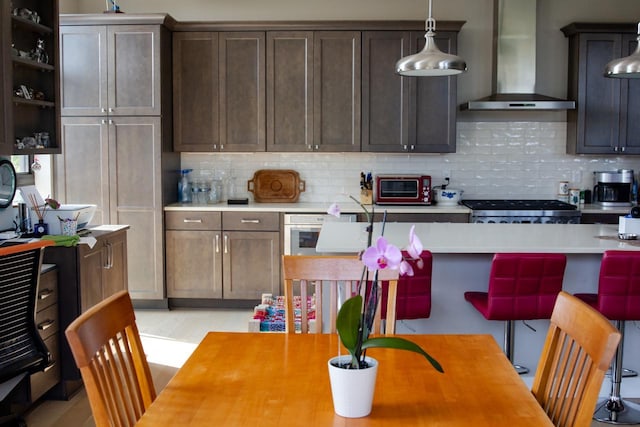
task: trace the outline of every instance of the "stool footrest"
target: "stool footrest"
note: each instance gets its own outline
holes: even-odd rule
[[[598,403],[596,411],[593,418],[598,421],[609,424],[629,425],[640,424],[640,404],[639,404],[623,399],[616,400],[608,399]]]

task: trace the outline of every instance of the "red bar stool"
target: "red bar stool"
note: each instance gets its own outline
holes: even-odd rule
[[[640,405],[624,400],[620,395],[620,390],[623,370],[622,366],[625,320],[640,320],[640,251],[616,251],[605,251],[602,258],[599,276],[598,294],[576,294],[575,296],[588,303],[610,320],[614,321],[622,336],[621,340],[612,364],[611,392],[609,398],[597,405],[594,419],[602,422],[614,424],[640,424]]]
[[[491,268],[488,286],[488,292],[477,292],[473,291],[465,292],[464,298],[488,320],[498,320],[505,321],[504,338],[504,351],[513,365],[515,322],[516,320],[550,319],[557,295],[562,289],[562,285],[566,263],[566,256],[562,254],[532,253],[499,253],[494,255]],[[514,364],[514,367],[519,374],[529,373],[528,368]]]

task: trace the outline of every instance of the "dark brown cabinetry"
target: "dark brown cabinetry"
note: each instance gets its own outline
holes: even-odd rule
[[[395,63],[401,58],[421,50],[424,45],[424,31],[363,31],[362,56],[362,151],[383,152],[411,152],[416,153],[455,152],[456,132],[456,116],[457,78],[453,76],[424,78],[402,77],[395,73]],[[437,31],[436,42],[442,51],[456,54],[458,28],[454,31]]]
[[[30,401],[34,402],[60,382],[60,367],[61,363],[60,358],[59,343],[63,332],[60,328],[58,310],[58,289],[57,276],[58,272],[55,266],[43,266],[43,272],[40,277],[36,306],[36,325],[42,338],[50,353],[53,363],[42,372],[38,372],[30,376]]]
[[[127,239],[126,230],[122,229],[117,231],[92,231],[91,235],[97,239],[92,249],[84,243],[74,247],[51,246],[45,250],[43,262],[57,265],[58,275],[58,303],[60,308],[58,330],[63,331],[80,314],[98,302],[118,291],[127,289]],[[67,399],[81,384],[81,378],[65,338],[60,340],[60,363],[61,383],[53,390],[54,397]],[[39,289],[44,290],[42,283]]]
[[[179,299],[200,298],[225,300],[231,304],[235,301],[248,300],[253,303],[261,298],[262,293],[278,294],[280,287],[280,249],[279,214],[259,212],[166,212],[166,234],[167,248],[166,259],[167,293],[169,298]]]
[[[4,45],[0,56],[3,86],[0,92],[0,154],[7,155],[13,154],[60,153],[59,140],[60,129],[59,116],[58,23],[58,1],[14,0],[10,1],[2,0],[0,12],[0,29]]]
[[[636,79],[616,79],[604,77],[604,68],[609,61],[629,55],[636,49],[636,25],[628,24],[585,24],[575,23],[561,29],[569,39],[569,57],[568,98],[576,100],[577,108],[567,112],[567,152],[573,154],[640,154],[640,121],[635,117],[640,108],[640,82]]]
[[[284,31],[267,33],[267,151],[360,151],[360,105],[361,101],[360,82],[360,31]]]
[[[174,90],[174,150],[179,151],[199,151],[256,152],[265,150],[265,32],[176,32],[174,36],[173,70]]]
[[[171,34],[168,27],[172,20],[166,14],[113,16],[101,15],[63,15],[61,19],[61,54],[64,73],[62,88],[62,138],[63,154],[55,159],[56,176],[55,193],[57,199],[65,203],[92,203],[98,205],[93,224],[125,224],[130,226],[130,244],[128,252],[128,272],[129,290],[134,300],[161,300],[165,299],[164,276],[164,239],[162,207],[177,200],[179,154],[172,152],[171,77]]]

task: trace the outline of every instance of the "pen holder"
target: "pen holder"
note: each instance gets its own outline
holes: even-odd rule
[[[373,204],[373,197],[372,190],[365,189],[361,189],[360,196],[360,202],[365,205],[369,205]]]

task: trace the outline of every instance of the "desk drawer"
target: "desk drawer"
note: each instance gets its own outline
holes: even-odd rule
[[[49,307],[36,313],[36,325],[42,339],[45,340],[57,332],[59,328],[58,314],[57,311],[58,305],[53,305]]]
[[[280,228],[279,223],[280,214],[276,212],[223,212],[222,219],[224,230],[243,231],[279,231]]]
[[[46,339],[45,343],[53,359],[53,364],[43,371],[35,373],[30,376],[31,400],[33,402],[43,395],[60,381],[60,368],[59,357],[58,334],[55,334]]]
[[[36,304],[36,310],[40,311],[52,305],[57,303],[58,299],[57,270],[56,268],[41,275],[40,280]]]
[[[221,230],[221,212],[191,211],[187,212],[179,211],[169,211],[165,213],[165,228],[168,230]]]

